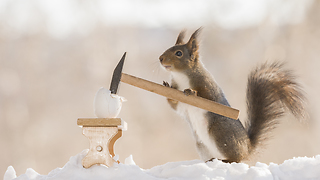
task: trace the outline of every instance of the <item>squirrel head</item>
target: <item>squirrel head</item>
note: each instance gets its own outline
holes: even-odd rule
[[[176,41],[176,44],[172,47],[166,50],[159,58],[160,62],[165,69],[169,71],[180,72],[187,70],[192,69],[198,64],[199,60],[199,45],[198,36],[202,28],[199,28],[192,34],[188,42],[184,44],[183,40],[185,35],[185,30],[181,31]]]

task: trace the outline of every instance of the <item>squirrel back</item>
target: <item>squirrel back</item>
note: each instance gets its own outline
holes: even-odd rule
[[[201,158],[205,161],[217,158],[227,162],[239,162],[248,158],[253,154],[257,147],[263,144],[268,137],[270,130],[275,128],[279,118],[288,110],[298,118],[303,118],[305,114],[304,105],[305,98],[299,84],[295,80],[291,72],[283,69],[283,64],[279,63],[265,63],[252,71],[248,78],[247,93],[247,110],[248,118],[244,127],[239,120],[235,120],[207,111],[181,103],[171,99],[167,99],[172,108],[178,112],[189,123],[195,138],[197,148]],[[182,31],[179,35],[174,46],[165,51],[160,57],[160,62],[165,69],[171,72],[171,86],[168,82],[164,82],[164,85],[177,89],[183,90],[186,95],[196,95],[225,105],[230,106],[223,92],[207,69],[203,65],[199,58],[199,44],[198,37],[201,27],[192,34],[192,35],[187,43],[182,42],[186,32]]]

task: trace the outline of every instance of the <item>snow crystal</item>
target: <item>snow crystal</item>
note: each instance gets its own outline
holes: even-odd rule
[[[9,180],[13,179],[17,177],[16,174],[16,173],[13,167],[11,166],[10,165],[7,169],[7,171],[6,171],[4,176],[4,180]]]

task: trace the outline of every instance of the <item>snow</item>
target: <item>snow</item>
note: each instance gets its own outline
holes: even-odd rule
[[[62,179],[75,180],[81,180],[88,179],[92,180],[109,179],[128,179],[151,180],[159,180],[163,179],[178,180],[186,179],[191,180],[201,180],[214,179],[221,180],[244,179],[248,180],[252,179],[265,180],[279,179],[283,180],[320,179],[320,154],[313,158],[303,157],[295,158],[285,161],[280,165],[272,163],[268,165],[263,163],[258,163],[254,166],[250,166],[244,163],[231,163],[233,164],[224,163],[218,160],[206,163],[200,160],[196,160],[179,162],[170,162],[163,165],[156,166],[150,169],[143,169],[136,165],[133,159],[132,155],[125,159],[124,164],[120,163],[121,164],[114,163],[113,167],[107,167],[103,165],[95,165],[90,168],[86,169],[82,167],[81,161],[89,150],[85,150],[77,155],[70,158],[70,159],[63,168],[58,168],[53,170],[47,175],[41,175],[29,167],[25,173],[17,177],[13,167],[9,166],[4,176],[4,180],[45,180],[58,180]]]

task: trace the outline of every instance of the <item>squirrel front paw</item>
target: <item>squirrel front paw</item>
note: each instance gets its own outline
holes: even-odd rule
[[[183,91],[186,96],[193,95],[197,96],[197,91],[189,88],[187,89],[186,89]]]
[[[167,100],[171,107],[176,110],[178,102],[178,101],[173,99],[167,98]],[[170,86],[168,82],[164,81],[163,80],[163,84],[164,86],[172,88],[172,86]]]
[[[163,80],[163,85],[167,87],[171,87],[172,88],[172,86],[170,86],[168,82],[164,81]]]
[[[167,98],[168,103],[172,106],[174,106],[178,104],[178,101],[173,99]]]

